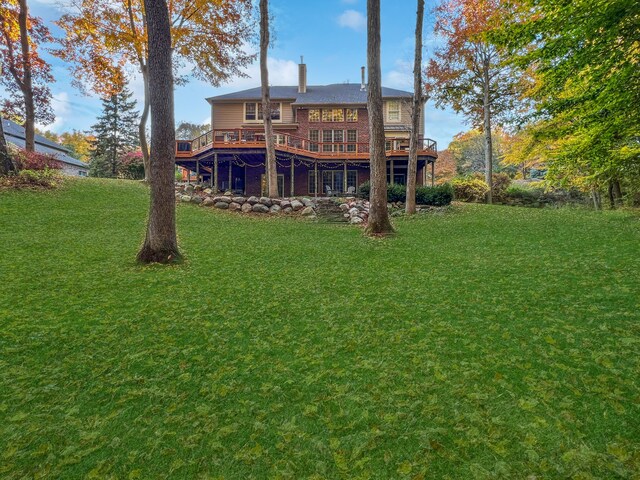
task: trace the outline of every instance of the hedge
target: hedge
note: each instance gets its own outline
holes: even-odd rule
[[[454,192],[451,184],[444,184],[432,187],[426,186],[416,187],[416,203],[420,205],[439,206],[444,206],[450,204],[453,199]],[[406,198],[406,186],[399,184],[387,184],[387,202],[405,202]],[[359,195],[364,198],[369,198],[370,192],[370,182],[368,181],[359,186],[358,191]]]

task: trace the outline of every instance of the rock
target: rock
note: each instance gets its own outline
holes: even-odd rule
[[[192,185],[189,184],[185,186],[184,191],[189,194],[189,193],[193,193],[195,191],[195,187]]]
[[[312,207],[316,206],[312,203],[314,202],[307,198],[303,198],[302,203],[303,203],[305,207]]]
[[[301,213],[302,216],[308,216],[315,215],[315,211],[314,210],[311,206],[308,206],[304,208]]]
[[[270,213],[275,214],[276,214],[280,213],[281,209],[280,205],[275,205],[275,204],[270,207]]]
[[[228,209],[229,207],[229,203],[221,201],[219,201],[214,204],[215,208],[222,209]]]
[[[348,212],[351,217],[357,216],[359,214],[359,210],[355,207],[352,207]]]
[[[269,207],[272,205],[272,201],[270,198],[266,197],[260,197],[259,202],[264,205],[268,207]]]
[[[341,204],[340,203],[339,207],[341,210],[345,212],[349,210],[349,205],[345,203]]]
[[[293,212],[293,209],[289,206],[282,209],[282,213],[289,214]]]
[[[303,208],[304,206],[304,204],[298,200],[296,199],[291,202],[291,208],[295,211],[297,211]]]
[[[281,200],[279,206],[283,209],[290,208],[291,206],[291,202],[287,200]]]
[[[193,196],[191,200],[192,203],[199,204],[203,201],[203,198],[199,196]]]
[[[181,201],[184,202],[190,202],[191,200],[191,196],[187,195],[182,195],[180,198]]]
[[[231,202],[229,205],[228,209],[231,211],[236,211],[241,209],[241,204],[236,202]]]
[[[255,196],[250,196],[246,201],[252,205],[256,204],[260,202],[259,198]]]
[[[207,207],[212,206],[216,203],[213,199],[212,197],[206,197],[200,205],[203,207]]]
[[[214,197],[214,199],[215,202],[222,202],[231,203],[231,201],[232,201],[230,197],[222,196],[218,196]]]
[[[214,191],[210,188],[207,188],[203,190],[203,193],[207,195],[211,195],[213,192]]]
[[[344,213],[343,216],[345,218],[350,218],[350,214],[348,213]]]
[[[252,206],[252,211],[258,213],[268,213],[269,211],[269,207],[261,203],[257,203]]]
[[[194,187],[194,191],[198,192],[202,192],[203,188],[201,185],[197,185]]]
[[[242,203],[241,210],[243,213],[247,213],[252,211],[252,205],[249,203],[247,202],[243,204]]]
[[[241,205],[246,202],[246,198],[241,196],[231,197],[231,201]]]
[[[273,205],[281,205],[282,200],[277,198],[272,198],[271,201]]]
[[[229,190],[228,190],[224,192],[224,195],[226,196],[230,196],[234,193]]]
[[[359,217],[355,216],[350,219],[350,224],[359,224],[363,223],[363,219]]]

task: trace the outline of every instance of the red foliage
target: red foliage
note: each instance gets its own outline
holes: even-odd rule
[[[62,169],[62,164],[55,156],[38,152],[30,152],[19,148],[13,156],[13,159],[19,171],[20,170],[33,170],[38,171],[56,169]]]

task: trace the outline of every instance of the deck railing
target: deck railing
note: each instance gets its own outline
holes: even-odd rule
[[[265,131],[261,129],[214,129],[192,140],[176,140],[176,157],[190,157],[210,147],[221,148],[265,148]],[[369,154],[369,144],[361,142],[325,142],[312,140],[289,133],[275,131],[274,136],[276,149],[303,154],[318,158],[344,157],[367,158]],[[386,138],[386,150],[388,155],[408,155],[409,147],[409,138]],[[437,155],[437,145],[434,140],[426,138],[420,139],[419,155]]]

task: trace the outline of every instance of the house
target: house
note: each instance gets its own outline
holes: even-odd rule
[[[367,107],[367,87],[362,66],[362,82],[358,84],[307,85],[307,66],[303,62],[299,66],[299,81],[297,86],[270,86],[273,126],[275,136],[279,193],[283,196],[322,195],[353,192],[370,177],[369,130]],[[260,195],[266,192],[264,129],[262,125],[261,88],[255,88],[207,98],[211,108],[211,131],[195,139],[181,139],[176,141],[176,163],[196,174],[199,181],[221,190],[248,195]],[[387,175],[389,183],[406,183],[410,133],[412,93],[383,87],[384,121],[386,139]],[[433,181],[433,167],[437,157],[436,142],[422,137],[418,158],[417,185],[423,185]],[[420,120],[420,131],[424,132],[424,104]]]
[[[70,156],[70,151],[66,148],[50,140],[39,134],[35,134],[35,150],[40,153],[52,155],[61,163],[62,167],[61,172],[67,175],[88,177],[89,165],[81,161]],[[6,119],[2,119],[4,134],[6,142],[20,148],[25,148],[25,128],[16,123]]]

